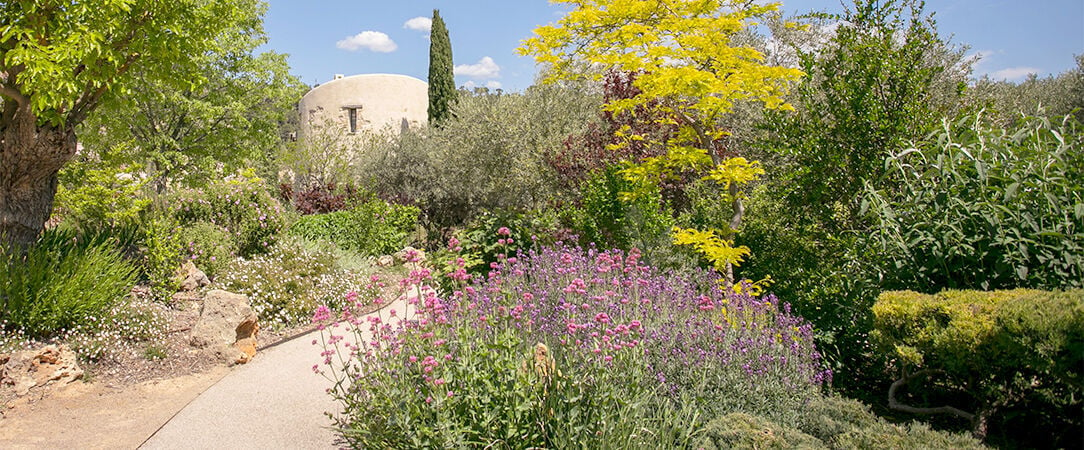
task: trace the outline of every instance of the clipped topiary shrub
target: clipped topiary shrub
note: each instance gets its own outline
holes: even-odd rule
[[[1050,445],[1082,435],[1081,408],[1084,403],[1084,297],[1084,290],[1057,292],[1018,289],[992,292],[950,290],[931,295],[907,291],[892,291],[881,294],[873,308],[875,323],[872,338],[882,351],[892,355],[900,375],[889,391],[890,408],[918,414],[949,414],[969,421],[976,436],[984,437],[992,431],[1002,438],[1012,439],[1012,430],[1028,429],[1026,438],[1031,446],[1048,435],[1054,440]],[[909,404],[923,398],[928,400],[917,407]],[[917,394],[904,396],[902,389]]]
[[[706,450],[727,449],[793,449],[797,448],[812,449],[828,448],[824,443],[814,437],[792,428],[785,428],[764,418],[741,413],[732,413],[708,422],[693,443],[693,448]]]
[[[388,203],[378,199],[359,204],[348,210],[303,216],[288,229],[290,234],[312,240],[323,240],[335,243],[341,248],[368,255],[380,255],[394,253],[410,243],[410,237],[415,228],[420,211],[415,207]]]

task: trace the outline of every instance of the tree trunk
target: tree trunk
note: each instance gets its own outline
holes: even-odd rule
[[[53,202],[58,183],[57,174],[60,168],[74,156],[77,144],[74,128],[66,125],[54,126],[37,124],[37,119],[28,106],[19,106],[0,132],[0,244],[13,244],[24,247],[32,243],[43,229],[53,210]]]

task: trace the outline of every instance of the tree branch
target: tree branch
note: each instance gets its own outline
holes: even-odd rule
[[[926,369],[913,373],[893,382],[889,390],[888,396],[889,408],[894,410],[917,414],[929,415],[932,414],[949,414],[974,422],[976,415],[951,406],[931,407],[913,407],[899,402],[896,398],[896,393],[899,388],[908,384],[909,382],[918,377],[935,373],[944,373],[943,371]]]
[[[25,106],[29,103],[29,98],[22,93],[16,89],[6,84],[0,84],[0,94],[1,94],[13,100],[21,106]]]
[[[104,94],[110,89],[117,79],[126,73],[135,61],[139,59],[141,55],[136,52],[129,52],[125,60],[114,74],[104,81],[97,89],[93,89],[93,83],[88,81],[86,91],[77,99],[68,116],[69,125],[79,124],[98,104]],[[138,18],[132,22],[132,27],[129,34],[112,46],[116,51],[126,51],[141,31],[141,27],[145,25],[154,16],[150,11],[144,11]],[[83,71],[79,70],[77,74]]]

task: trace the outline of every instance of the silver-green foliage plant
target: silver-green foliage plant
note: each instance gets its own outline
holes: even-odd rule
[[[569,135],[582,131],[588,121],[595,116],[600,100],[584,86],[547,86],[530,87],[523,93],[484,93],[462,96],[452,109],[453,117],[442,123],[441,127],[407,132],[390,139],[376,139],[366,144],[359,166],[358,177],[383,198],[391,198],[418,205],[430,222],[443,226],[461,225],[485,210],[506,210],[525,211],[545,204],[556,196],[557,177],[545,162],[545,155],[559,147]]]
[[[989,289],[1019,287],[1055,289],[1084,286],[1084,135],[1074,118],[1026,118],[1011,130],[987,126],[981,113],[945,122],[942,129],[917,147],[896,153],[885,160],[889,190],[868,189],[863,204],[874,223],[864,242],[878,254],[885,287],[933,291],[943,288],[974,288]]]

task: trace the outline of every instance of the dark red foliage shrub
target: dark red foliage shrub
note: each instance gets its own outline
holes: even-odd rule
[[[607,111],[600,112],[599,121],[588,124],[588,130],[582,134],[570,136],[564,141],[564,148],[548,156],[547,163],[555,169],[568,187],[577,187],[589,173],[626,160],[638,161],[646,157],[657,156],[665,153],[665,148],[656,142],[664,142],[676,133],[677,126],[656,123],[659,116],[655,109],[658,105],[653,103],[637,107],[633,112],[615,113]],[[633,85],[636,75],[628,72],[609,71],[604,79],[604,101],[608,103],[612,101],[633,98],[641,91]],[[637,134],[645,136],[644,140],[630,142],[616,151],[607,147],[620,142],[614,133],[625,128],[625,134]]]
[[[677,120],[668,120],[656,100],[637,107],[632,111],[617,113],[602,110],[598,121],[588,124],[588,130],[582,134],[570,136],[564,141],[564,148],[548,156],[547,162],[560,175],[559,179],[569,188],[578,188],[588,177],[591,172],[598,171],[625,161],[638,162],[650,157],[661,156],[668,151],[663,144],[676,137],[679,128]],[[636,73],[609,71],[604,78],[604,101],[608,103],[613,101],[633,98],[642,92],[634,85]],[[688,205],[684,187],[699,177],[696,173],[681,173],[657,180],[663,197],[675,210],[681,210]],[[609,146],[623,142],[615,133],[621,130],[625,135],[642,135],[644,140],[631,140],[615,150]]]
[[[358,202],[367,199],[368,195],[364,192],[351,185],[340,186],[335,183],[328,183],[324,185],[316,185],[306,190],[294,192],[292,185],[280,184],[280,196],[285,200],[292,203],[299,212],[303,215],[319,214],[345,210]]]

